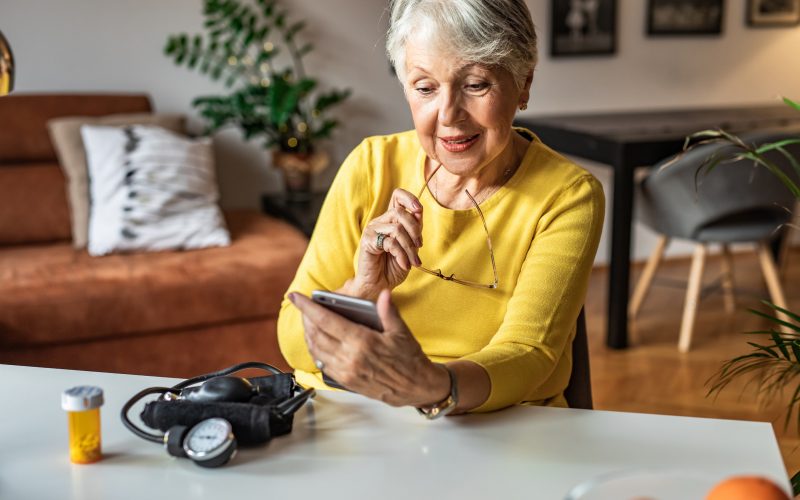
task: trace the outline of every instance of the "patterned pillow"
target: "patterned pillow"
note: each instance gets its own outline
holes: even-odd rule
[[[166,114],[137,113],[133,114],[119,114],[96,117],[60,117],[50,120],[47,124],[51,140],[67,180],[67,193],[70,206],[73,244],[75,248],[86,248],[88,239],[89,199],[88,171],[84,145],[81,139],[80,127],[85,125],[123,126],[132,125],[156,125],[178,133],[185,133],[185,116],[178,114]]]
[[[96,256],[117,252],[144,250],[190,249],[230,245],[230,238],[217,202],[218,194],[214,169],[211,139],[192,140],[156,126],[133,125],[124,127],[85,125],[80,129],[86,151],[91,201],[88,242],[89,254]]]

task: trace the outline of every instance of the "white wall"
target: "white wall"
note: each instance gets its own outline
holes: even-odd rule
[[[532,103],[525,115],[573,112],[770,103],[780,94],[800,97],[800,29],[748,29],[744,23],[745,0],[727,0],[723,36],[708,38],[646,38],[645,33],[645,3],[639,0],[619,0],[618,33],[618,55],[610,57],[550,60],[548,23],[549,0],[528,0],[541,38],[541,62],[536,73]],[[18,66],[17,87],[18,91],[148,91],[160,111],[192,113],[190,102],[196,96],[221,90],[199,74],[174,66],[161,52],[168,33],[199,31],[202,25],[201,0],[1,0],[0,27],[13,46]],[[307,58],[307,72],[320,78],[322,86],[351,87],[354,96],[338,110],[347,123],[328,146],[337,163],[364,137],[411,128],[411,121],[398,84],[389,72],[383,49],[383,35],[386,26],[385,3],[379,0],[285,0],[294,17],[308,20],[306,35],[318,48]],[[280,190],[281,181],[269,165],[268,155],[255,143],[243,144],[237,131],[232,130],[218,135],[218,164],[223,203],[227,207],[257,206],[259,193]],[[603,181],[609,201],[612,196],[608,169],[579,160]],[[640,257],[649,252],[652,237],[637,228],[635,254]],[[317,179],[317,187],[323,189],[335,172],[334,167]],[[598,261],[606,260],[607,244],[601,243]]]

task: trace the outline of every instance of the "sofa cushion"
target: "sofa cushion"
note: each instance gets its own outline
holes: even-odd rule
[[[68,116],[99,116],[117,113],[140,113],[152,111],[148,96],[140,94],[36,94],[14,93],[0,99],[0,124],[12,124],[11,128],[0,133],[0,164],[55,161],[56,155],[46,127],[47,122],[55,117]]]
[[[68,181],[68,193],[72,226],[73,245],[77,248],[84,248],[87,244],[89,216],[89,180],[86,154],[81,135],[81,126],[88,125],[123,126],[128,125],[156,125],[180,134],[185,134],[185,116],[178,114],[162,114],[141,113],[137,114],[119,114],[100,117],[61,117],[49,121],[47,125],[61,165]]]
[[[191,139],[157,126],[132,125],[124,127],[85,125],[80,130],[85,147],[91,182],[90,191],[92,200],[89,227],[88,251],[91,255],[98,256],[116,252],[153,251],[201,248],[230,245],[230,238],[217,202],[219,198],[215,172],[212,139],[207,137]]]
[[[70,243],[42,246],[19,246],[0,249],[0,346],[9,347],[31,346],[128,335],[277,315],[283,295],[292,279],[306,248],[306,239],[299,231],[285,223],[251,211],[226,213],[226,217],[233,241],[230,247],[181,252],[148,253],[91,257],[84,251],[73,249]]]
[[[49,163],[9,164],[0,166],[0,198],[2,205],[0,212],[0,245],[69,240],[71,234],[64,183],[63,173],[55,162]]]
[[[35,168],[43,164],[57,165],[56,155],[45,124],[51,119],[62,116],[96,116],[120,113],[143,113],[152,111],[148,95],[138,94],[34,94],[16,93],[0,98],[0,194],[4,213],[0,217],[0,243],[32,243],[61,240],[65,238],[63,221],[67,221],[66,231],[69,231],[69,209],[65,194],[66,185],[63,174],[59,172],[38,170],[27,175],[19,170],[28,166]],[[25,203],[21,205],[11,203],[7,197],[8,192],[14,193],[15,198],[24,198]],[[10,229],[6,224],[9,219],[14,222]],[[29,209],[29,213],[20,215],[21,211]]]

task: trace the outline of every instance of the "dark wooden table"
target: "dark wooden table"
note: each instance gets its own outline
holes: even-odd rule
[[[310,237],[314,229],[320,210],[325,198],[326,193],[313,193],[306,199],[294,199],[288,196],[284,193],[277,193],[275,194],[266,194],[262,195],[261,200],[262,211],[267,214],[283,219],[298,228],[308,237]]]
[[[680,110],[549,116],[518,120],[518,125],[528,128],[538,135],[544,143],[561,153],[580,157],[608,165],[613,169],[612,222],[610,265],[608,289],[608,309],[606,342],[609,347],[621,349],[626,348],[628,343],[627,315],[630,274],[630,254],[634,185],[634,170],[639,167],[651,166],[681,150],[685,136],[697,131],[712,128],[722,128],[730,132],[739,133],[758,129],[785,128],[800,131],[800,114],[786,105],[752,107],[692,109]]]

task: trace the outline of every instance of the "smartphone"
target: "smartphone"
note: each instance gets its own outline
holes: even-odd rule
[[[332,292],[320,290],[316,290],[312,292],[312,300],[317,303],[356,323],[359,323],[379,332],[384,331],[378,314],[376,304],[370,300],[356,298]],[[341,389],[348,390],[346,388],[328,376],[323,372],[323,381],[329,386]]]

